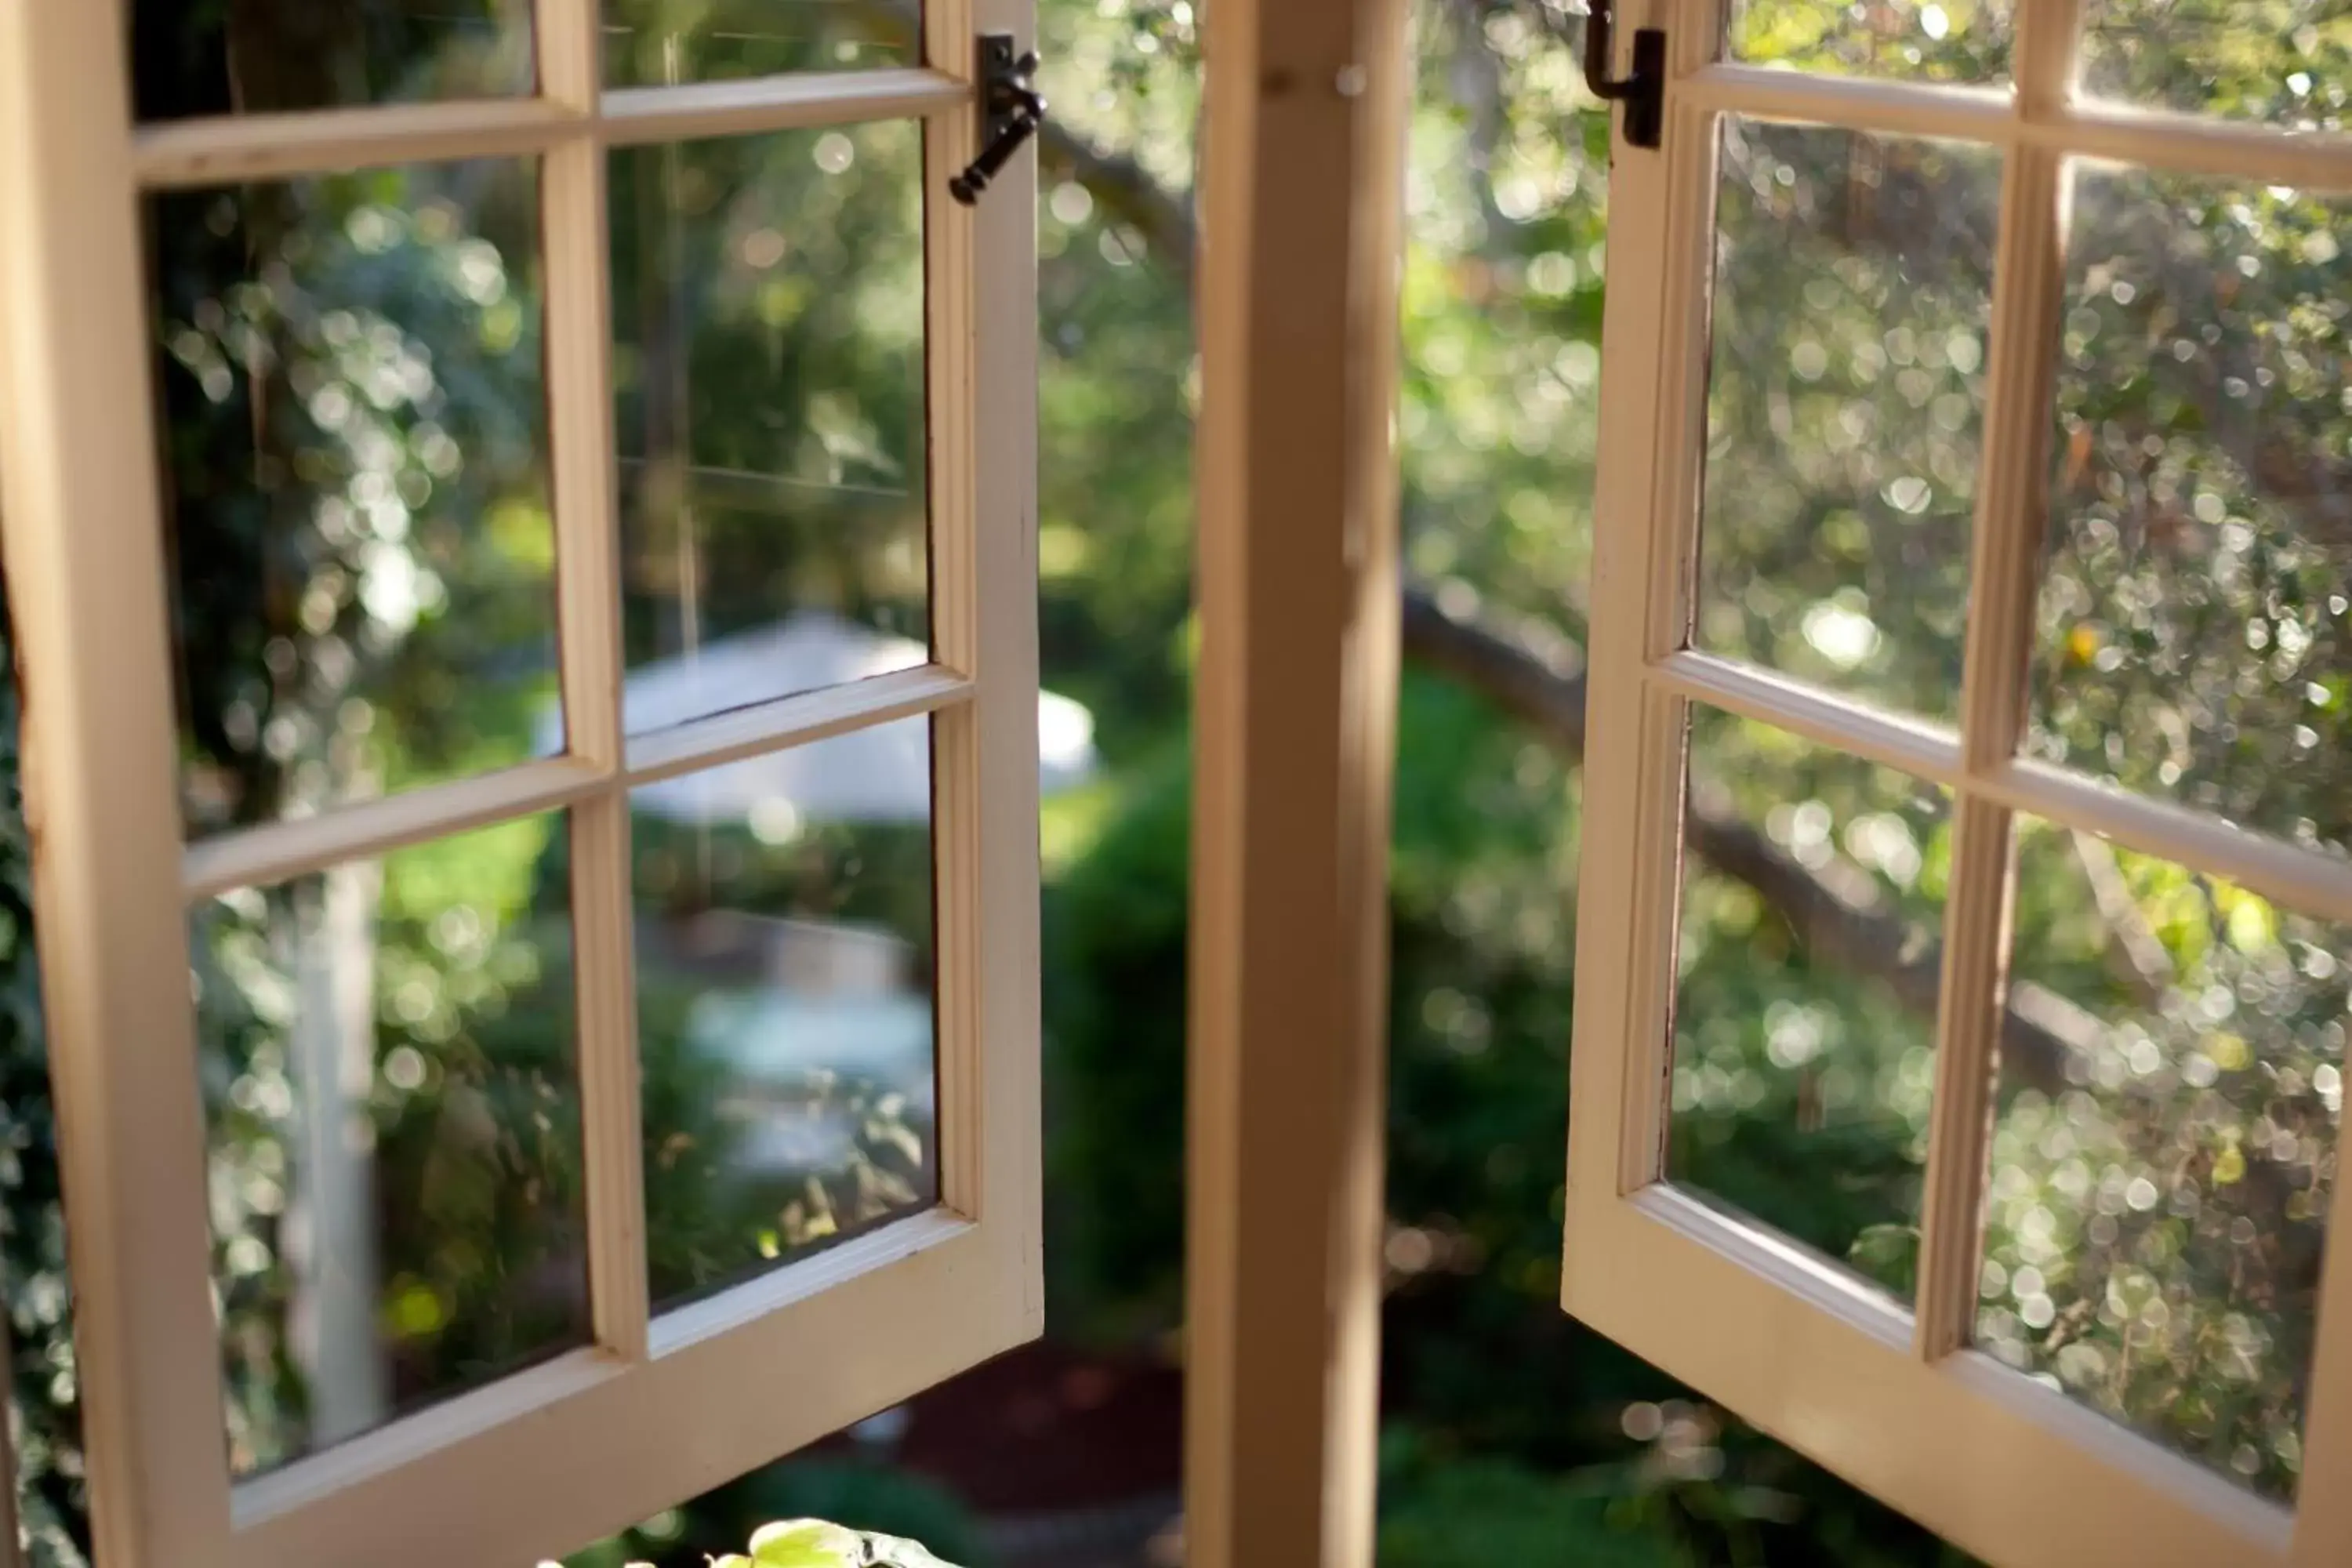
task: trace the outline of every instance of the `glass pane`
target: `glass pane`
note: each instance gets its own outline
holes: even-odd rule
[[[638,1008],[644,1059],[646,1211],[673,1218],[649,1233],[649,1271],[656,1301],[675,1303],[931,1204],[938,1192],[929,721],[914,717],[638,788],[632,795]]]
[[[589,1337],[564,818],[551,813],[345,865],[275,888],[226,892],[192,916],[192,963],[205,1098],[215,1279],[221,1303],[227,1429],[233,1469],[247,1474],[320,1448]]]
[[[919,65],[921,11],[906,0],[603,0],[605,84],[614,87],[653,86],[809,71]]]
[[[1913,140],[1726,120],[1696,641],[1874,701],[1936,718],[1957,717],[2000,164],[1992,152]]]
[[[1949,804],[1939,788],[1751,721],[1695,706],[1690,736],[1688,810],[1678,943],[1669,1175],[1844,1263],[1906,1301],[1913,1287],[1933,1070],[1942,908],[1949,866]]]
[[[2060,416],[2038,633],[2032,752],[2278,835],[2342,849],[2352,837],[2352,479],[2345,462],[2352,378],[2338,324],[2352,269],[2337,250],[2352,205],[2278,187],[2229,185],[2135,171],[2078,174],[2058,393]]]
[[[2289,913],[2227,883],[2029,819],[2021,821],[2014,984],[2049,1045],[2032,1052],[2010,1047],[1994,1136],[1978,1340],[1988,1352],[2269,1496],[2290,1497],[2300,1469],[2300,1429],[2342,1095],[2347,978],[2352,978],[2352,931]]]
[[[148,121],[529,93],[534,83],[530,0],[133,0],[133,89],[137,117]]]
[[[310,815],[334,805],[515,762],[530,754],[532,718],[556,690],[552,533],[547,506],[535,170],[527,163],[480,162],[160,195],[151,205],[167,524],[177,647],[184,816],[192,832]]]
[[[2011,0],[1738,0],[1731,30],[1731,52],[1739,61],[1836,74],[1876,74],[1969,83],[1997,82],[2008,77],[2012,26]]]
[[[2352,90],[2352,16],[2338,0],[2268,0],[2257,5],[2240,0],[2084,0],[2082,79],[2090,92],[2135,103],[2242,118],[2300,129],[2341,128],[2347,89]]]
[[[775,697],[921,664],[929,658],[921,132],[911,121],[620,151],[612,156],[616,417],[622,462],[628,729],[636,733]]]

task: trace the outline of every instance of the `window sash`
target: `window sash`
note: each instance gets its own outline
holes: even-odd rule
[[[1670,29],[1664,146],[1644,153],[1614,137],[1595,545],[1563,1306],[1647,1359],[1979,1555],[2004,1563],[2235,1563],[2312,1567],[2352,1555],[2352,1501],[2326,1479],[2352,1469],[2352,1246],[2329,1247],[2304,1437],[2306,1483],[2294,1510],[2266,1500],[1970,1349],[1989,1129],[1986,1100],[2006,958],[2012,813],[2022,810],[2219,873],[2305,913],[2352,915],[2352,875],[2335,858],[2018,757],[2033,601],[2070,159],[2105,160],[2306,186],[2352,190],[2352,138],[2131,110],[2072,98],[2079,0],[2019,0],[2015,87],[1983,89],[1807,76],[1724,62],[1722,0],[1633,0],[1626,23]],[[1983,142],[2005,155],[1959,734],[1885,713],[1683,645],[1704,450],[1718,124],[1723,114]],[[1953,788],[1958,812],[1916,1312],[1905,1310],[1807,1252],[1668,1185],[1664,1160],[1681,827],[1684,721],[1695,699]],[[2330,1219],[2352,1229],[2352,1202],[2339,1181]]]
[[[538,0],[539,96],[131,126],[123,51],[127,5],[98,1],[0,14],[0,470],[27,705],[26,784],[68,1199],[93,1524],[101,1564],[516,1563],[573,1548],[826,1434],[1035,1334],[1042,1320],[1038,1181],[1034,164],[1018,161],[976,210],[948,199],[946,179],[977,151],[972,35],[986,29],[1032,37],[1032,0],[928,0],[923,68],[601,91],[598,0]],[[296,821],[181,844],[139,197],[143,191],[370,165],[525,153],[541,157],[549,416],[566,754]],[[227,1474],[193,1020],[185,989],[185,907],[215,894],[556,805],[570,809],[593,1343],[241,1483]],[[610,146],[914,117],[923,127],[933,658],[923,668],[632,736],[624,734],[604,195]],[[656,1319],[646,1296],[626,805],[632,785],[916,713],[932,716],[940,1183],[938,1206]]]

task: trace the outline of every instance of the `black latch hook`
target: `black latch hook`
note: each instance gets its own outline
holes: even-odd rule
[[[961,204],[971,206],[1018,149],[1038,129],[1048,106],[1034,87],[1034,75],[1039,64],[1035,52],[1020,52],[1011,33],[982,34],[977,40],[978,76],[982,85],[982,150],[961,173],[949,180],[950,194]]]
[[[1625,104],[1624,135],[1629,146],[1654,150],[1661,145],[1666,60],[1666,33],[1657,28],[1642,28],[1634,32],[1632,75],[1620,80],[1611,80],[1613,0],[1589,0],[1584,45],[1583,69],[1589,89],[1602,100],[1620,100]]]

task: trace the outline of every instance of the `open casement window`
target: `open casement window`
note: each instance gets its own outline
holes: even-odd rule
[[[567,1552],[882,1408],[1035,1333],[1038,1324],[1033,177],[1020,163],[973,208],[948,183],[978,150],[976,37],[1032,37],[1030,0],[673,7],[645,0],[246,6],[93,2],[9,6],[0,24],[0,346],[7,571],[25,686],[44,981],[62,1127],[92,1521],[102,1565],[517,1564]]]
[[[2341,1563],[2352,1548],[2352,1248],[2329,1246],[2352,946],[2351,791],[2342,772],[2352,540],[2344,531],[2344,231],[2352,154],[2326,65],[2230,86],[2231,27],[2316,62],[2336,46],[2285,12],[2056,1],[1863,7],[1657,0],[1618,19],[1667,32],[1663,146],[1613,145],[1563,1304],[1574,1315],[1973,1552],[1999,1563]]]

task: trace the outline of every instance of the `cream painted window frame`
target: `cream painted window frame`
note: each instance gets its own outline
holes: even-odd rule
[[[2297,1508],[2264,1501],[1969,1348],[1990,1120],[1986,1097],[2006,952],[2012,813],[2023,810],[2216,872],[2314,916],[2352,919],[2352,873],[2338,860],[2017,758],[2035,585],[2055,326],[2063,292],[2068,160],[2081,158],[2305,186],[2352,190],[2352,139],[2086,102],[2074,93],[2080,0],[2019,0],[2014,89],[1808,76],[1726,62],[1724,0],[1625,0],[1620,38],[1643,25],[1669,30],[1664,147],[1612,146],[1570,1158],[1562,1298],[1566,1310],[1735,1412],[1982,1557],[2004,1565],[2111,1563],[2316,1567],[2352,1561],[2352,1245],[2328,1247]],[[1723,114],[1979,142],[2004,157],[1960,734],[1957,739],[1688,647],[1684,638],[1704,438],[1718,124]],[[1948,786],[1958,801],[1916,1313],[1775,1236],[1706,1205],[1667,1184],[1664,1160],[1685,712],[1695,699]],[[2352,1183],[2337,1182],[2331,1228],[2352,1227]]]
[[[68,1210],[80,1382],[99,1568],[404,1568],[419,1563],[516,1568],[612,1532],[1034,1336],[1042,1323],[1038,1159],[1034,160],[1018,159],[974,209],[948,198],[946,179],[976,152],[974,34],[1034,35],[1032,0],[928,0],[923,67],[604,91],[598,0],[537,0],[535,96],[132,126],[123,0],[37,0],[0,7],[0,482],[26,710],[26,795]],[[524,154],[540,161],[565,755],[187,847],[181,838],[140,204],[147,192],[357,166]],[[225,888],[281,879],[499,819],[562,807],[571,816],[593,1343],[248,1481],[228,1475],[205,1198],[203,1122],[186,973],[186,906]],[[923,122],[933,654],[926,667],[634,736],[623,733],[605,210],[608,148],[908,117]],[[647,1299],[631,952],[627,795],[632,785],[919,713],[933,721],[941,1189],[937,1207],[677,1310],[653,1315]]]

